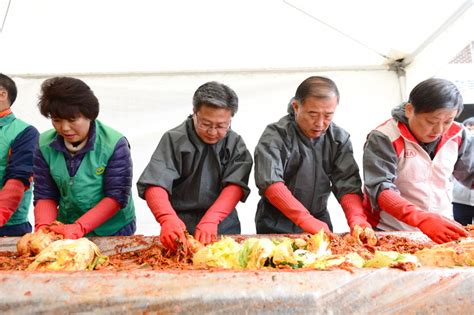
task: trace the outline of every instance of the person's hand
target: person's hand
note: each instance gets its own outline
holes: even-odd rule
[[[82,238],[85,234],[81,225],[77,223],[72,223],[74,224],[56,225],[51,225],[47,227],[50,231],[63,235],[65,239],[77,239]]]
[[[354,239],[360,244],[367,244],[371,246],[375,246],[377,242],[377,239],[374,230],[371,228],[366,226],[364,227],[357,225],[355,225],[352,229],[351,234]]]
[[[421,223],[419,223],[418,228],[432,240],[437,243],[444,243],[453,241],[458,239],[461,237],[466,237],[470,234],[463,228],[463,226],[456,222],[448,219],[438,214],[431,213],[427,213],[423,219]]]
[[[460,224],[438,214],[429,212],[421,209],[400,196],[399,194],[391,190],[388,189],[379,194],[378,201],[380,207],[399,220],[412,226],[417,227],[432,240],[437,243],[443,243],[453,241],[458,239],[461,237],[468,237],[468,232]]]
[[[368,221],[365,212],[362,196],[354,193],[350,193],[341,197],[341,201],[340,203],[346,216],[347,221],[349,226],[351,230],[351,236],[355,239],[357,243],[362,244],[367,244],[371,246],[375,246],[377,242],[377,239],[371,225]]]
[[[196,228],[194,236],[200,243],[207,245],[216,241],[217,237],[219,223],[221,222],[232,212],[236,205],[242,197],[244,193],[242,188],[238,185],[233,184],[229,184],[221,191],[218,197],[202,218]]]
[[[160,240],[161,244],[166,248],[173,251],[177,251],[178,245],[182,246],[183,252],[188,253],[188,242],[185,234],[186,228],[185,224],[178,216],[174,210],[169,200],[168,192],[160,186],[149,186],[145,191],[145,198],[149,207],[156,219],[161,225]]]
[[[317,219],[313,217],[310,217],[305,220],[299,225],[305,232],[312,234],[316,234],[322,229],[326,232],[324,233],[332,234],[330,230],[328,225],[324,222]]]
[[[185,234],[186,227],[183,221],[176,215],[169,215],[162,219],[161,223],[160,241],[164,247],[173,251],[177,251],[179,242],[183,247],[184,252],[187,252],[187,240]]]
[[[195,232],[194,238],[204,245],[207,245],[216,241],[217,237],[218,224],[207,222],[200,222],[197,226]]]

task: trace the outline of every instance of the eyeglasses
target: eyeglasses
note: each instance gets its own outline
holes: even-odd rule
[[[220,123],[214,126],[211,122],[205,120],[201,120],[198,114],[199,113],[195,113],[196,119],[196,127],[200,129],[209,133],[213,130],[216,130],[217,133],[222,134],[226,133],[230,127],[231,123],[231,121],[224,123]]]

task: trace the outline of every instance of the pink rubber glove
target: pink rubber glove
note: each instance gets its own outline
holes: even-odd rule
[[[20,180],[14,179],[9,179],[0,191],[0,227],[5,225],[16,210],[20,204],[22,198],[24,194],[25,188],[24,184]]]
[[[269,186],[264,193],[265,197],[277,208],[294,223],[302,228],[306,233],[316,234],[322,229],[327,233],[331,233],[328,226],[325,222],[319,220],[312,216],[306,208],[292,194],[288,189],[283,182],[278,182]]]
[[[206,245],[216,241],[218,228],[218,224],[228,216],[233,210],[243,195],[243,191],[240,186],[233,184],[228,184],[221,192],[217,199],[202,218],[196,228],[195,235],[196,240]]]
[[[351,235],[360,243],[366,243],[372,246],[376,246],[377,240],[374,230],[368,221],[364,211],[363,202],[361,196],[354,193],[350,193],[352,194],[347,194],[341,197],[340,204],[344,212],[349,226],[351,230]]]
[[[59,225],[50,226],[49,229],[50,230],[58,234],[59,234],[63,235],[65,239],[77,239],[81,238],[86,234],[81,225],[77,223],[76,223],[71,224]]]
[[[423,210],[412,204],[400,196],[397,192],[390,190],[385,190],[379,195],[378,199],[379,207],[399,220],[413,226],[417,227],[432,240],[437,243],[444,243],[459,239],[459,238],[468,236],[468,232],[461,225],[438,214],[428,212]]]
[[[161,224],[160,241],[166,248],[176,251],[177,249],[177,240],[181,243],[185,252],[187,252],[188,244],[185,234],[186,227],[183,221],[178,217],[169,200],[167,191],[161,187],[157,186],[149,186],[145,192],[145,199],[156,219]]]
[[[56,220],[58,213],[57,207],[57,203],[55,200],[47,199],[37,200],[34,210],[35,224],[35,231],[37,231],[43,227],[48,226]]]
[[[78,219],[77,219],[75,223],[55,226],[50,226],[49,229],[59,234],[62,234],[65,238],[72,239],[77,239],[82,237],[88,233],[92,231],[104,223],[116,214],[119,209],[120,211],[120,205],[115,199],[108,197],[104,197],[99,203],[88,211]]]

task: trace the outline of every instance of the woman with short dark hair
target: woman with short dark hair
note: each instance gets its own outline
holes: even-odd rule
[[[452,184],[450,178],[452,174],[467,187],[473,186],[474,170],[474,143],[471,137],[461,125],[453,121],[461,112],[463,108],[462,96],[454,84],[448,80],[432,78],[419,83],[410,93],[409,101],[400,105],[392,110],[392,117],[369,134],[364,149],[364,184],[372,210],[369,215],[372,225],[382,230],[414,230],[419,229],[437,243],[452,241],[468,234],[459,224],[452,220],[451,192]]]
[[[38,106],[42,115],[51,119],[54,128],[41,134],[39,140],[39,145],[34,158],[34,176],[35,230],[47,226],[56,220],[65,224],[50,226],[50,229],[72,239],[88,236],[132,235],[136,229],[134,204],[131,193],[132,177],[132,164],[129,143],[123,135],[96,119],[99,113],[99,103],[93,92],[87,84],[77,78],[65,77],[54,77],[43,82]]]

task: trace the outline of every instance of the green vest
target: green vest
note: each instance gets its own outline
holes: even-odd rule
[[[66,224],[73,223],[85,213],[95,206],[105,197],[104,192],[104,175],[108,162],[112,155],[119,139],[123,137],[120,133],[104,125],[100,122],[96,120],[96,137],[93,149],[85,154],[75,176],[71,177],[68,172],[64,153],[53,149],[50,145],[56,138],[57,134],[54,129],[45,132],[40,135],[39,146],[41,152],[50,169],[50,173],[58,188],[60,195],[58,216],[57,220]],[[85,236],[108,236],[114,234],[134,219],[135,215],[134,205],[131,193],[130,195],[127,206],[118,211],[114,216],[91,232]]]
[[[9,158],[9,150],[16,137],[30,125],[15,117],[14,114],[10,114],[0,119],[0,180],[1,178],[0,189],[4,188],[3,187],[4,178]],[[5,225],[7,226],[12,225],[20,224],[28,222],[28,213],[32,197],[32,192],[31,188],[25,191],[22,199],[18,207]]]

